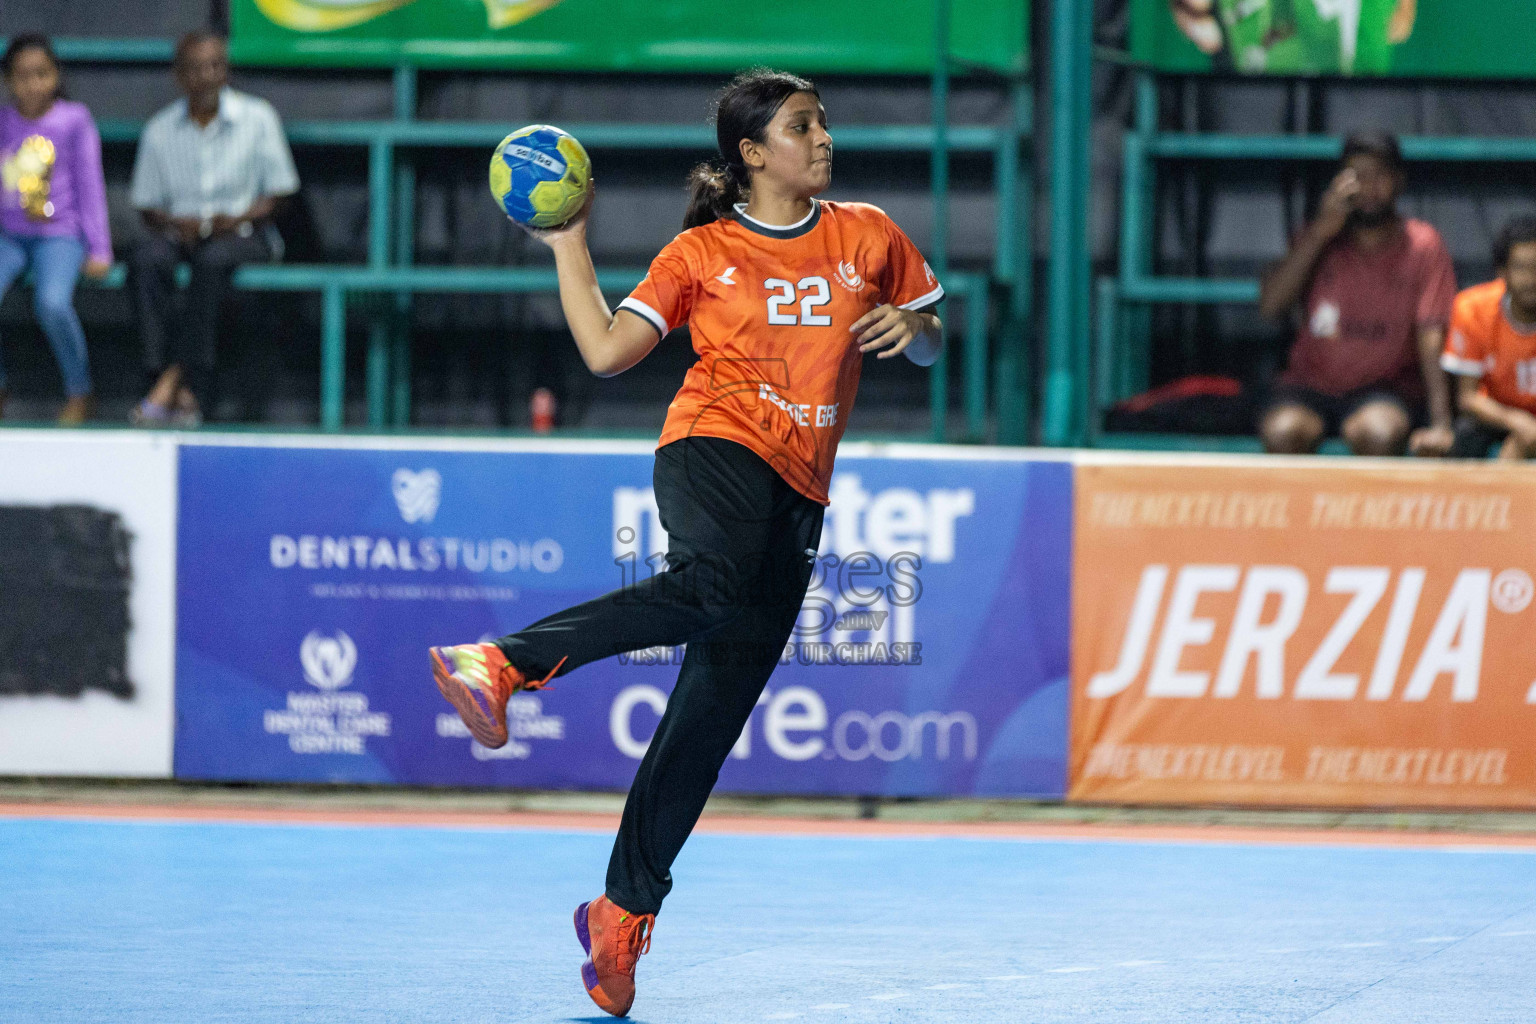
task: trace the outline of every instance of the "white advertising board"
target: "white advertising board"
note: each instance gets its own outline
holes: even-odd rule
[[[32,775],[170,777],[174,726],[173,653],[177,449],[170,436],[125,431],[0,430],[0,775]]]

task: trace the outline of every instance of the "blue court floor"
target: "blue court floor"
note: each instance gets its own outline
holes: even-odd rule
[[[1135,1022],[1383,1024],[1536,1022],[1536,854],[1528,850],[1377,849],[1188,843],[698,835],[675,865],[677,886],[658,922],[652,952],[641,960],[635,1020],[684,1024],[747,1022]],[[581,991],[571,909],[599,892],[611,839],[598,833],[524,830],[0,819],[0,1021],[10,1024],[277,1022],[550,1022],[606,1020]]]

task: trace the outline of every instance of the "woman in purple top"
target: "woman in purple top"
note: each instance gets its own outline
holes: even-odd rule
[[[0,109],[0,287],[0,297],[30,265],[33,274],[35,312],[60,366],[68,398],[59,422],[72,425],[88,419],[92,408],[92,390],[84,333],[73,306],[73,292],[81,270],[93,279],[106,275],[112,264],[99,134],[86,106],[62,98],[59,65],[46,38],[39,35],[14,36],[0,60],[0,71],[13,105]],[[0,411],[5,399],[4,373],[0,366]]]

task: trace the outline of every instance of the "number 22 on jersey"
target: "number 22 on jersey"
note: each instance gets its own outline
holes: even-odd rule
[[[826,278],[819,276],[804,277],[796,283],[780,278],[769,278],[764,283],[765,289],[772,293],[767,298],[767,321],[771,325],[831,326],[832,320],[831,315],[815,312],[830,303],[831,297],[830,287]],[[792,311],[798,299],[799,315]],[[790,307],[791,312],[784,309]]]

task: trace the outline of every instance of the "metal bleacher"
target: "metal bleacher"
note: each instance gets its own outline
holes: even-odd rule
[[[939,4],[930,124],[843,125],[836,131],[839,150],[931,153],[935,235],[930,261],[949,293],[966,307],[961,369],[965,440],[988,440],[994,415],[998,442],[1023,443],[1029,414],[1026,349],[1033,306],[1028,242],[1033,186],[1031,161],[1024,158],[1034,116],[1024,55],[1007,79],[1012,113],[1004,125],[950,125],[947,110],[950,77],[962,68],[948,56],[948,4]],[[413,263],[416,175],[412,153],[428,147],[493,148],[510,126],[494,123],[416,119],[418,67],[403,62],[393,67],[394,117],[386,121],[285,121],[288,139],[295,146],[362,147],[368,150],[369,219],[367,264],[270,264],[241,266],[233,279],[238,289],[316,292],[321,295],[321,427],[336,431],[345,427],[346,353],[349,298],[361,295],[394,296],[392,309],[369,308],[366,371],[367,425],[371,430],[410,425],[410,312],[413,295],[426,292],[556,292],[554,267],[417,266]],[[987,272],[956,272],[947,265],[949,158],[951,153],[990,154],[997,193],[996,251]],[[706,125],[643,123],[564,123],[591,150],[670,149],[711,153],[714,135]],[[59,39],[55,48],[65,63],[170,63],[173,43],[159,39]],[[943,355],[930,372],[930,439],[949,440],[949,355]],[[133,144],[143,122],[105,118],[98,123],[105,144]],[[645,268],[603,268],[598,272],[602,289],[620,294],[642,278]],[[1000,335],[995,365],[989,354],[989,327],[995,320]],[[118,266],[102,285],[121,287],[124,274]]]
[[[1149,307],[1159,304],[1247,304],[1259,301],[1259,280],[1250,278],[1187,278],[1155,275],[1153,255],[1158,161],[1338,161],[1344,140],[1334,135],[1249,135],[1163,131],[1160,126],[1157,75],[1144,69],[1136,75],[1133,128],[1124,136],[1119,266],[1117,274],[1096,280],[1092,386],[1085,433],[1089,442],[1103,447],[1259,451],[1257,438],[1105,433],[1101,428],[1104,411],[1117,402],[1145,390],[1149,383],[1150,336]],[[1427,162],[1536,162],[1536,138],[1445,136],[1404,136],[1400,140],[1405,160]]]

